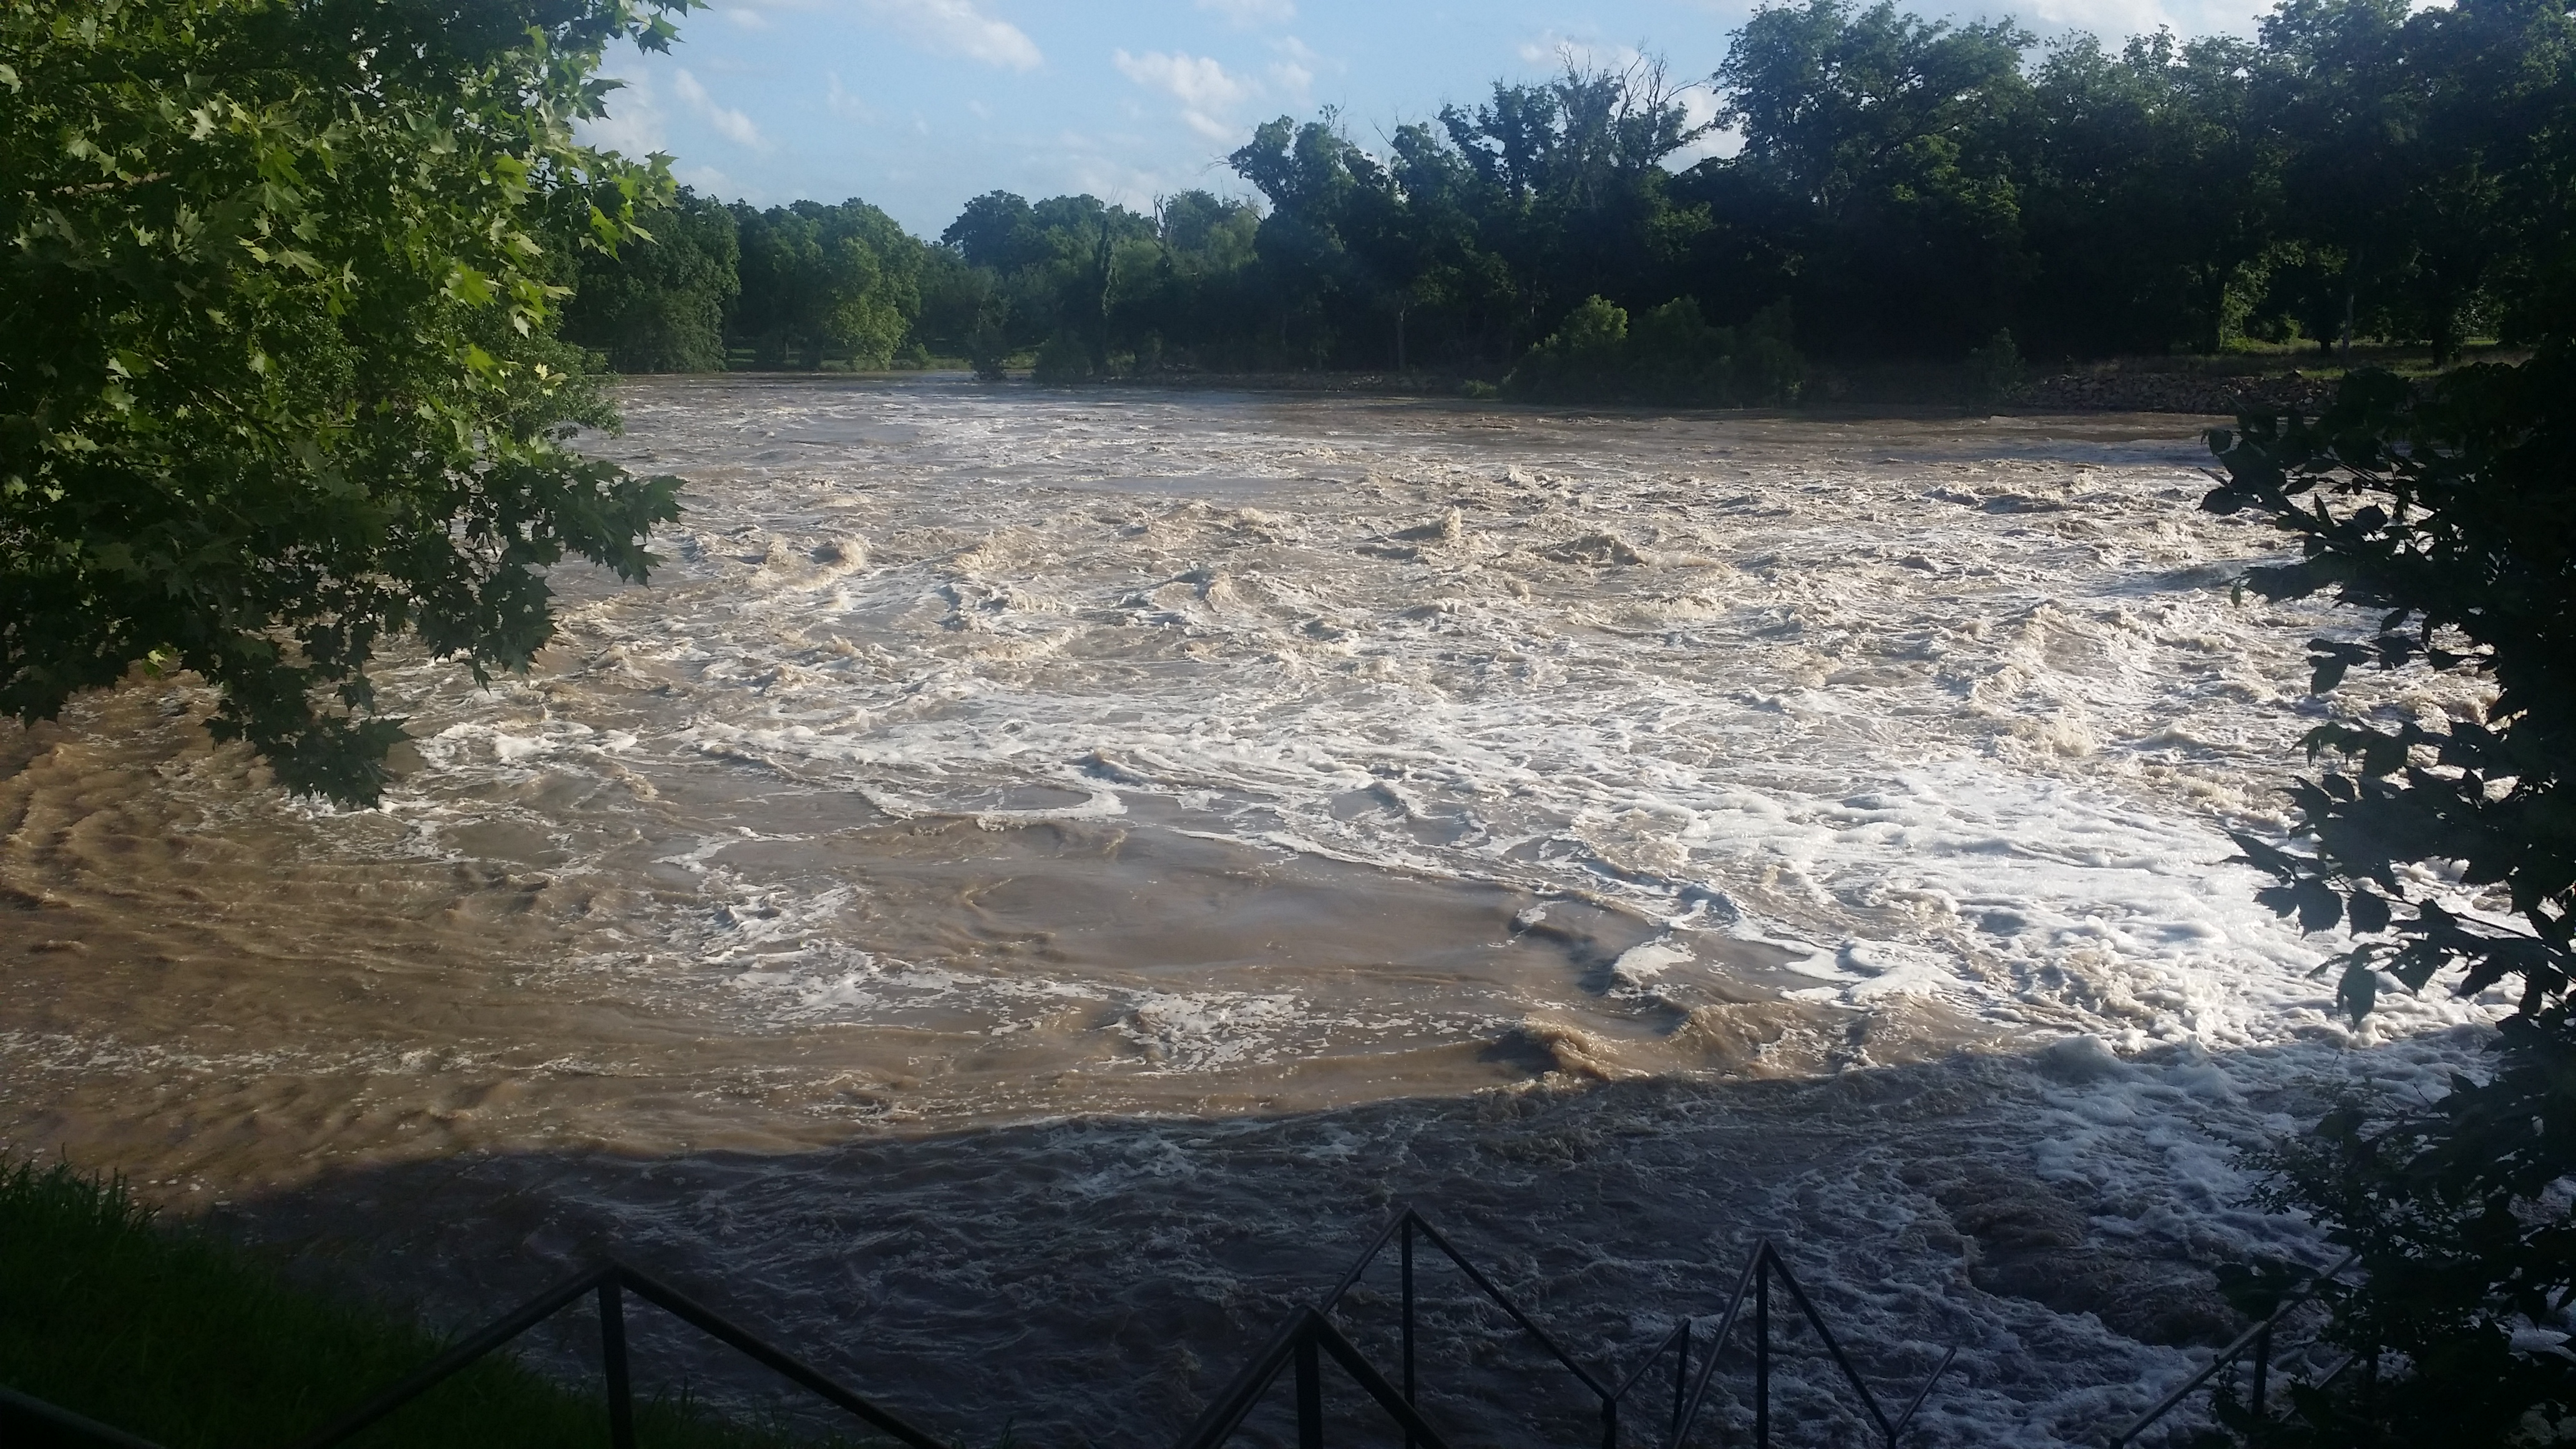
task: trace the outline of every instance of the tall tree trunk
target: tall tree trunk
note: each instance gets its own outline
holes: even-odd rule
[[[2461,348],[2459,320],[2460,310],[2446,293],[2435,302],[2431,309],[2430,339],[2433,366],[2438,370],[2449,367],[2457,361]]]
[[[2209,288],[2207,325],[2202,337],[2200,350],[2207,355],[2216,356],[2224,350],[2227,306],[2235,271],[2233,264],[2218,269]]]
[[[1095,377],[1107,377],[1107,362],[1112,252],[1112,239],[1108,222],[1104,216],[1095,252],[1097,283],[1093,309],[1094,320],[1089,339]]]

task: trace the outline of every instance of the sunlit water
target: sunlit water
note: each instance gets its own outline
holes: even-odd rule
[[[481,691],[453,667],[400,662],[384,680],[418,743],[383,811],[338,814],[277,800],[238,754],[204,745],[190,689],[142,682],[2,744],[5,1140],[135,1172],[165,1198],[240,1201],[273,1230],[372,1241],[395,1265],[447,1253],[433,1304],[486,1308],[605,1234],[764,1296],[759,1314],[977,1432],[1150,1439],[1169,1433],[1394,1194],[1447,1203],[1604,1352],[1708,1310],[1756,1232],[1789,1234],[1890,1375],[1920,1373],[1940,1342],[1970,1345],[1921,1442],[2047,1442],[2081,1433],[2186,1369],[2189,1328],[2120,1305],[2205,1303],[2200,1264],[2299,1230],[2240,1209],[2235,1148],[2287,1127],[2327,1080],[2365,1068],[2400,1083],[2466,1051],[2471,1007],[2401,1000],[2356,1035],[2308,971],[2333,950],[2260,911],[2221,828],[2278,829],[2278,788],[2322,706],[2300,696],[2302,644],[2329,615],[2230,599],[2227,583],[2278,540],[2195,510],[2206,451],[2168,417],[1865,422],[1527,413],[1415,403],[1038,391],[920,383],[730,380],[636,385],[607,456],[690,483],[650,588],[568,578],[562,636],[531,676]],[[1508,1355],[1462,1357],[1457,1413],[1581,1434],[1495,1403]],[[2459,700],[2386,688],[2344,707],[2436,711]]]

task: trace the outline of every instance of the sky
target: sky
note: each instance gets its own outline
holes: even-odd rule
[[[722,0],[683,19],[679,41],[668,55],[612,54],[607,70],[628,83],[586,137],[633,155],[667,151],[681,180],[708,195],[763,205],[865,198],[918,235],[935,238],[971,196],[998,189],[1038,197],[1082,191],[1147,212],[1156,197],[1194,188],[1248,195],[1223,162],[1260,121],[1336,108],[1351,138],[1374,151],[1399,124],[1432,119],[1444,103],[1474,104],[1496,79],[1539,80],[1572,58],[1598,64],[1658,56],[1676,81],[1704,81],[1753,7],[1747,0],[1021,0]],[[2044,38],[2084,29],[2111,39],[2168,25],[2182,35],[2251,31],[2260,8],[2248,0],[2017,0],[2008,6],[1918,0],[1904,7],[1933,18],[2013,15]],[[1704,88],[1685,99],[1706,113],[1714,104]]]

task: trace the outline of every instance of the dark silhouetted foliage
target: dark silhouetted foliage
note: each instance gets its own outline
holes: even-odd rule
[[[2390,988],[2511,993],[2493,1070],[2426,1105],[2355,1099],[2278,1155],[2268,1205],[2307,1212],[2359,1256],[2360,1278],[2322,1289],[2335,1314],[2331,1333],[2358,1365],[2328,1385],[2296,1388],[2288,1422],[2238,1425],[2264,1444],[2357,1446],[2545,1442],[2576,1420],[2576,1359],[2563,1352],[2576,1268],[2570,1185],[2576,1178],[2576,810],[2567,775],[2576,764],[2576,353],[2553,341],[2526,365],[2464,368],[2422,398],[2386,373],[2356,373],[2321,418],[2249,417],[2211,436],[2228,478],[2205,502],[2214,511],[2258,510],[2302,542],[2298,562],[2252,570],[2247,586],[2273,599],[2326,593],[2378,616],[2367,639],[2312,641],[2313,690],[2334,692],[2354,669],[2470,674],[2490,684],[2493,697],[2477,712],[2334,721],[2310,731],[2306,747],[2321,769],[2291,789],[2300,829],[2286,845],[2239,835],[2245,858],[2277,879],[2261,898],[2309,931],[2348,928],[2337,997],[2357,1020]],[[2250,1306],[2302,1278],[2286,1264],[2242,1266],[2232,1284]]]

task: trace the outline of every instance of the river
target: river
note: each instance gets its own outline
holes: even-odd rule
[[[600,1240],[648,1245],[940,1424],[1048,1443],[1165,1436],[1397,1195],[1419,1195],[1605,1353],[1711,1304],[1757,1232],[1782,1233],[1891,1376],[1920,1373],[1935,1342],[1969,1344],[1921,1443],[2050,1443],[2143,1402],[2223,1326],[2205,1268],[2246,1247],[2307,1248],[2301,1229],[2238,1206],[2252,1146],[2355,1072],[2425,1081],[2470,1050],[2481,1007],[2403,998],[2355,1031],[2309,971],[2335,949],[2260,910],[2223,828],[2278,831],[2297,739],[2327,708],[2302,694],[2304,640],[2355,621],[2230,595],[2229,582],[2280,545],[2260,524],[2197,512],[2206,454],[2187,419],[2138,416],[1866,420],[1528,411],[1424,401],[986,386],[921,380],[672,379],[626,387],[627,432],[588,447],[688,484],[649,587],[566,572],[561,635],[530,674],[480,689],[454,665],[397,656],[380,683],[414,737],[382,810],[344,812],[276,797],[251,761],[202,737],[202,691],[140,678],[29,731],[0,725],[2,1143],[126,1171],[164,1202],[225,1205],[258,1235],[318,1241],[453,1317],[487,1310]],[[1497,1364],[1461,1356],[1458,1410],[1505,1434]],[[2336,709],[2460,708],[2423,685],[2361,684]]]

